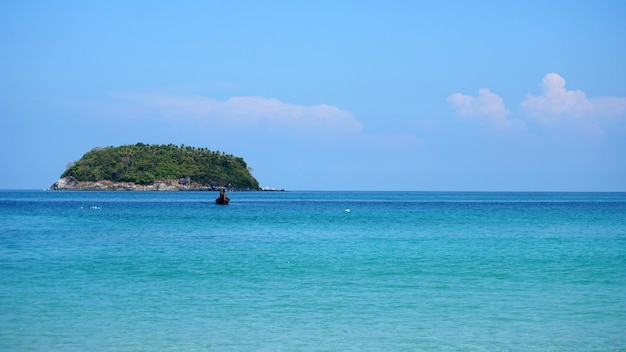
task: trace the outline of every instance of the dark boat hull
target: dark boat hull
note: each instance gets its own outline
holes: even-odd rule
[[[215,200],[216,204],[219,204],[224,205],[228,204],[230,200],[229,198],[225,198],[225,199],[220,197]]]

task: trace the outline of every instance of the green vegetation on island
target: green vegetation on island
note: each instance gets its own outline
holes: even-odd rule
[[[72,177],[81,182],[93,182],[105,180],[115,182],[130,182],[141,185],[145,185],[164,180],[186,180],[185,183],[204,185],[213,188],[248,189],[255,190],[259,189],[259,183],[251,174],[243,158],[217,151],[181,145],[153,145],[138,143],[134,145],[125,145],[117,147],[94,148],[75,163],[71,163],[60,178]]]

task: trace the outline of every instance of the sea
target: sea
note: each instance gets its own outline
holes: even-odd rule
[[[216,205],[217,192],[84,192],[80,191],[0,190],[0,351],[626,351],[626,193],[422,192],[329,192],[307,191],[263,192],[229,192],[230,205]]]

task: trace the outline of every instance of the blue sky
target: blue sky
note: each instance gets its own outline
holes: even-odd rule
[[[43,189],[54,183],[69,162],[75,161],[92,148],[141,142],[205,147],[244,157],[262,186],[299,190],[553,191],[626,191],[626,2],[618,1],[458,1],[358,1],[7,1],[0,4],[0,180],[0,189]]]

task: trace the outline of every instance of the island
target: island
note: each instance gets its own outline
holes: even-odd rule
[[[243,158],[222,152],[182,145],[178,146],[172,144],[160,145],[137,143],[138,144],[94,148],[88,152],[78,161],[68,164],[67,168],[60,178],[49,189],[54,190],[89,190],[136,191],[193,191],[242,190],[260,191],[259,183],[251,174],[252,169],[248,167]]]

